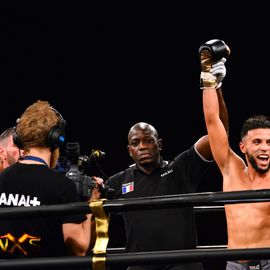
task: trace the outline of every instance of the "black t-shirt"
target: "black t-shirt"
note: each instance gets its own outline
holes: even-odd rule
[[[45,205],[64,204],[74,202],[78,202],[79,200],[74,183],[63,175],[54,171],[43,165],[27,164],[16,163],[3,171],[0,175],[0,207],[31,207],[41,205]],[[42,257],[47,256],[63,256],[67,255],[66,248],[64,244],[62,228],[62,223],[81,223],[86,219],[85,215],[63,215],[59,214],[55,215],[44,215],[22,218],[0,219],[0,258]]]
[[[167,162],[163,161],[161,167],[152,172],[149,176],[135,166],[133,166],[113,176],[107,181],[107,185],[116,190],[115,191],[113,198],[133,198],[155,196],[162,196],[178,194],[192,193],[196,192],[198,185],[209,167],[210,163],[200,157],[193,147],[180,154],[172,162]],[[126,247],[126,252],[162,251],[188,249],[196,248],[197,242],[193,207],[181,207],[177,208],[159,209],[123,212],[126,234],[127,238]]]

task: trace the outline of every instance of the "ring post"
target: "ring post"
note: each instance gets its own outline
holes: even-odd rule
[[[106,270],[106,251],[109,239],[108,229],[109,227],[109,220],[103,208],[103,204],[106,199],[100,199],[94,201],[90,203],[90,206],[91,210],[95,217],[96,227],[96,234],[97,236],[95,244],[93,251],[94,255],[92,259],[92,266],[93,270]]]

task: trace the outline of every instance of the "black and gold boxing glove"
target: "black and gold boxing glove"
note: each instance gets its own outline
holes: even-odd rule
[[[213,65],[219,61],[224,58],[226,59],[230,54],[230,49],[227,44],[226,45],[224,41],[217,39],[212,39],[203,44],[199,49],[199,53],[201,65],[202,72],[200,77],[201,79],[201,87],[217,87],[217,76],[212,74],[210,71]]]

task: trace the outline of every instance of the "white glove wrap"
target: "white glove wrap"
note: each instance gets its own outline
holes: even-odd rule
[[[213,75],[216,76],[217,80],[216,82],[217,84],[216,88],[219,88],[222,84],[222,82],[226,75],[226,68],[225,66],[226,58],[222,58],[221,60],[216,63],[212,65],[212,67],[209,72]]]

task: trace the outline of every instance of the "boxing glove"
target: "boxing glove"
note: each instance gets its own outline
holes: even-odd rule
[[[216,74],[212,74],[211,71],[213,65],[220,61],[220,60],[224,58],[226,59],[230,54],[230,49],[227,44],[226,45],[224,41],[217,39],[212,39],[203,44],[199,49],[199,52],[201,64],[202,73],[201,71],[201,86],[204,87],[217,87],[217,86],[219,82],[218,82]],[[222,80],[225,77],[223,76]]]

